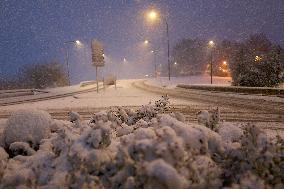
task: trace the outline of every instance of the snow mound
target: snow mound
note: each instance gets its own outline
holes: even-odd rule
[[[168,189],[173,189],[171,188],[180,189],[187,188],[187,184],[188,184],[185,178],[178,174],[178,173],[175,168],[168,164],[163,160],[161,159],[157,159],[146,165],[146,172],[148,177],[150,177],[149,182],[150,183],[146,183],[146,188],[148,184],[150,188],[163,188],[163,186]]]
[[[0,149],[0,162],[4,160],[7,160],[9,156],[6,152],[1,146]]]
[[[4,141],[6,146],[9,147],[11,143],[18,142],[25,142],[29,144],[34,148],[39,145],[41,140],[48,137],[50,133],[50,128],[52,124],[52,120],[50,115],[46,112],[37,110],[19,110],[12,114],[10,118],[7,121],[7,125],[4,130]]]
[[[120,107],[96,114],[91,120],[81,122],[80,127],[75,127],[72,122],[52,121],[49,115],[41,112],[25,113],[22,119],[37,120],[42,124],[40,128],[47,128],[51,123],[53,130],[51,134],[43,136],[39,143],[39,150],[33,150],[28,142],[22,141],[17,141],[10,144],[8,150],[15,152],[12,156],[8,156],[4,149],[0,147],[0,170],[0,188],[98,188],[102,189],[107,188],[112,189],[123,188],[127,189],[144,188],[182,189],[189,188],[250,188],[254,186],[258,188],[283,188],[283,156],[284,140],[278,137],[276,141],[269,141],[258,128],[250,126],[246,128],[241,136],[233,134],[229,137],[227,129],[235,129],[231,126],[227,126],[219,131],[222,135],[204,126],[192,123],[183,123],[182,115],[172,114],[165,114],[163,106],[160,110],[160,103],[151,106],[145,106],[135,111]],[[29,135],[34,134],[30,130],[40,127],[33,125],[32,129],[28,126]],[[15,114],[7,123],[17,120]],[[236,148],[226,146],[234,144],[239,144]]]
[[[237,126],[232,124],[227,123],[223,123],[218,129],[218,133],[221,135],[222,139],[223,140],[227,142],[233,142],[231,143],[239,141],[243,134],[243,130]]]
[[[35,152],[35,150],[34,150],[30,147],[28,143],[22,142],[15,142],[11,144],[9,148],[10,152],[12,152],[12,153],[14,156],[19,155],[25,155],[29,156],[34,154]]]
[[[3,132],[0,131],[0,147],[4,147],[5,145],[4,136]]]

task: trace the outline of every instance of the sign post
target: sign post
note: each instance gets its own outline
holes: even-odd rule
[[[97,93],[99,89],[98,82],[98,67],[103,67],[105,63],[104,58],[104,53],[103,46],[98,40],[94,39],[93,39],[91,44],[92,52],[92,63],[96,68],[96,77],[97,89]]]

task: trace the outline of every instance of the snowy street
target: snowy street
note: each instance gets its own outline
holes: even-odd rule
[[[153,102],[156,100],[160,99],[161,95],[149,92],[136,88],[132,86],[133,82],[137,82],[140,80],[119,80],[117,86],[116,90],[113,85],[109,87],[104,90],[102,88],[98,93],[95,91],[90,92],[81,94],[77,94],[72,96],[55,99],[48,100],[28,103],[28,108],[34,108],[42,110],[52,111],[58,109],[70,110],[79,109],[103,109],[112,106],[139,106],[148,104],[151,100]],[[20,104],[8,106],[1,106],[1,112],[11,112],[19,109],[23,109],[27,108],[27,103]],[[185,100],[174,98],[176,99],[171,99],[171,103],[174,105],[199,105],[199,102]]]
[[[201,110],[208,110],[217,107],[221,109],[221,119],[226,122],[242,123],[247,122],[253,123],[267,130],[272,134],[283,133],[284,123],[282,114],[284,111],[284,102],[282,98],[256,95],[246,95],[230,93],[225,93],[194,90],[190,90],[174,88],[176,84],[182,82],[182,80],[174,81],[167,87],[163,86],[167,83],[157,80],[119,80],[116,89],[112,86],[102,89],[97,93],[95,90],[88,92],[60,98],[19,104],[7,106],[2,106],[0,112],[0,118],[5,119],[13,112],[17,110],[26,108],[44,110],[49,112],[55,119],[67,119],[69,111],[75,111],[82,115],[83,118],[88,119],[96,112],[103,110],[109,107],[117,106],[132,107],[134,108],[142,105],[146,105],[150,102],[154,103],[157,100],[164,94],[169,94],[172,108],[173,107],[172,111],[185,113],[187,122],[196,122],[196,113]],[[70,93],[70,88],[60,89],[62,95],[64,90]],[[56,93],[57,94],[59,90],[53,89]],[[95,86],[88,86],[90,88]],[[265,124],[267,122],[270,124]],[[226,83],[227,81],[222,82]]]

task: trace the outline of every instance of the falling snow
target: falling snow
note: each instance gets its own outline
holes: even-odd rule
[[[64,64],[64,54],[63,50],[65,41],[80,39],[84,45],[80,50],[73,46],[69,46],[72,81],[77,82],[85,80],[95,79],[94,70],[91,66],[90,42],[92,38],[96,38],[104,43],[107,59],[107,65],[103,72],[108,73],[116,72],[120,78],[128,78],[136,76],[142,77],[146,74],[151,74],[153,69],[153,56],[149,52],[153,49],[159,49],[157,61],[163,65],[166,63],[166,40],[165,27],[162,19],[158,23],[148,24],[143,16],[145,10],[155,6],[169,22],[171,47],[178,41],[187,37],[220,40],[227,39],[242,40],[254,33],[264,33],[272,40],[282,45],[284,44],[283,38],[284,26],[283,20],[284,14],[284,2],[280,0],[271,1],[267,0],[261,1],[256,0],[248,1],[230,1],[226,0],[194,1],[183,0],[179,1],[147,1],[142,0],[128,1],[123,0],[111,1],[100,0],[96,1],[77,1],[73,0],[51,1],[13,1],[0,1],[0,31],[0,49],[1,53],[0,60],[1,69],[0,71],[1,77],[16,73],[24,64],[48,62],[54,59]],[[147,48],[140,43],[146,39],[150,40]],[[124,65],[124,56],[128,61]]]

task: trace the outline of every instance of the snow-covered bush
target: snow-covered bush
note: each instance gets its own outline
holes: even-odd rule
[[[9,156],[4,149],[5,148],[0,147],[0,162],[3,161],[7,160]]]
[[[147,122],[156,117],[158,113],[164,113],[170,110],[170,106],[169,97],[166,95],[159,100],[158,99],[153,106],[150,102],[148,105],[142,106],[137,110],[135,111],[129,108],[115,107],[109,108],[111,109],[106,112],[102,112],[95,114],[92,118],[90,122],[93,123],[97,123],[101,121],[105,122],[109,120],[109,121],[116,122],[116,124],[120,125],[124,123],[128,125],[133,125],[137,123],[139,121],[143,120]]]
[[[241,128],[235,125],[233,125],[229,123],[222,123],[218,129],[218,132],[222,138],[223,141],[230,143],[230,142],[232,143],[240,141],[241,137],[243,136],[244,132]]]
[[[215,155],[215,161],[221,165],[224,170],[224,176],[225,184],[232,183],[241,183],[245,182],[242,179],[248,174],[254,179],[258,180],[258,184],[263,183],[270,184],[273,186],[279,186],[284,187],[284,177],[283,173],[284,169],[284,140],[278,136],[274,141],[270,141],[265,134],[261,130],[254,126],[249,125],[244,129],[244,134],[241,138],[240,142],[241,144],[240,148],[234,149],[229,150],[217,157]]]
[[[32,148],[37,148],[37,147],[40,143],[41,140],[49,136],[50,132],[50,128],[53,120],[52,120],[50,115],[46,112],[37,110],[20,110],[15,112],[14,112],[8,120],[7,125],[4,130],[4,140],[6,147],[9,147],[11,143],[18,142],[25,142],[29,144]]]
[[[155,104],[142,107],[136,111],[119,107],[95,114],[89,122],[82,121],[79,127],[74,127],[74,123],[61,121],[54,121],[51,125],[53,131],[48,137],[44,137],[40,140],[38,149],[32,149],[27,142],[18,141],[9,145],[11,151],[16,152],[9,158],[4,149],[0,147],[0,188],[96,188],[100,189],[107,188],[113,189],[122,188],[130,189],[141,188],[183,189],[190,188],[263,188],[274,187],[283,188],[283,152],[284,144],[283,139],[279,138],[271,141],[257,128],[248,125],[243,132],[236,130],[231,136],[226,129],[233,129],[229,126],[220,126],[218,133],[204,126],[193,123],[186,123],[178,120],[184,120],[182,115],[173,113],[164,113],[164,108],[160,109]],[[239,148],[233,147],[233,143],[239,143]],[[30,118],[29,113],[26,118]]]
[[[35,150],[30,147],[28,143],[22,142],[15,142],[11,144],[10,143],[9,149],[10,153],[15,156],[18,155],[24,155],[29,156],[34,154],[35,152]]]
[[[4,147],[5,145],[4,136],[3,132],[0,131],[0,147]],[[0,126],[1,126],[1,125],[0,124]]]
[[[219,126],[220,116],[220,111],[218,107],[217,108],[210,111],[204,110],[198,112],[197,115],[197,119],[198,123],[203,125],[215,131],[217,130]]]

